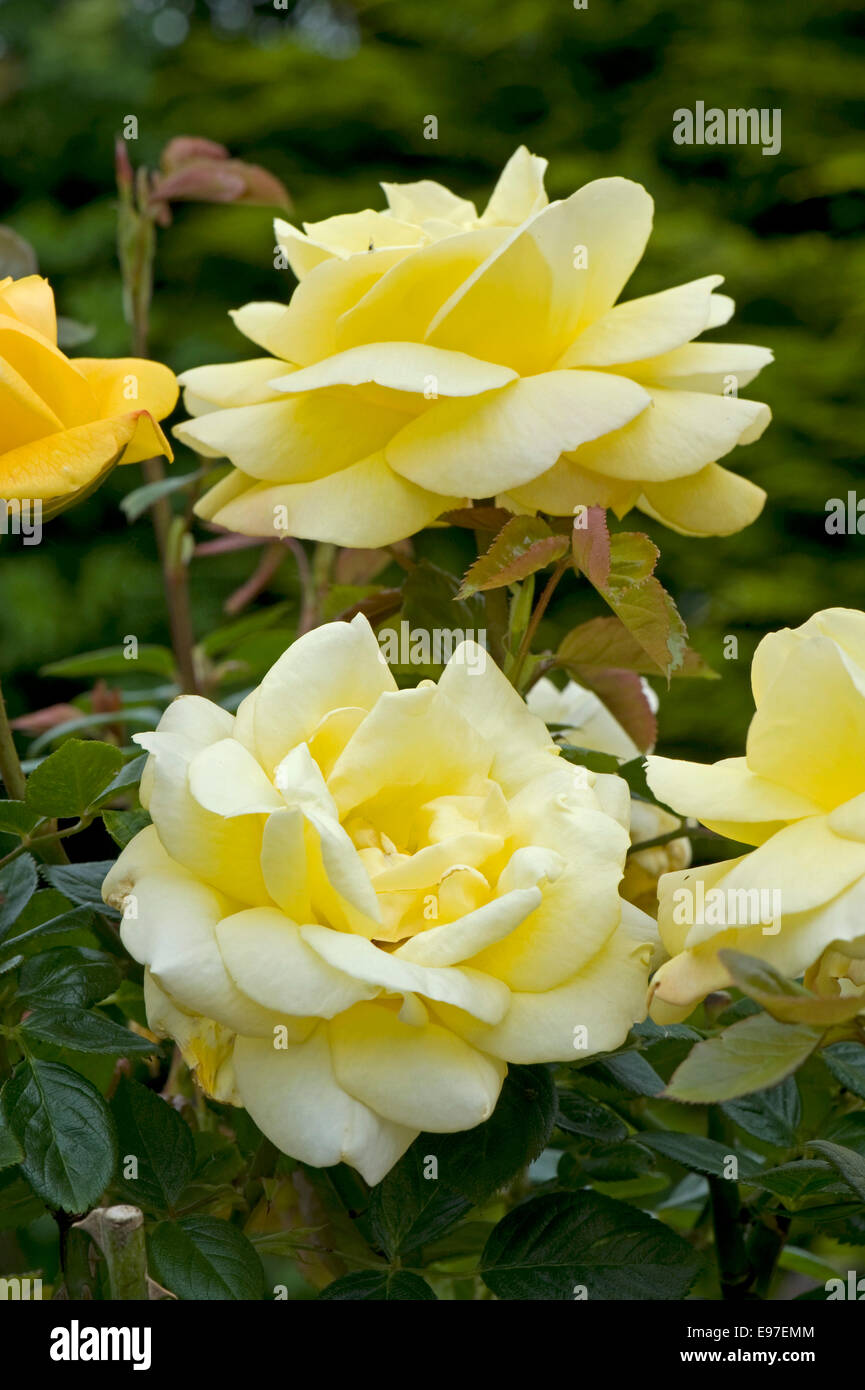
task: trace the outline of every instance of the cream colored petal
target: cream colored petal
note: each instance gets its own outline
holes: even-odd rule
[[[745,758],[728,758],[711,765],[650,756],[646,760],[648,783],[657,797],[682,815],[694,817],[721,834],[728,834],[733,827],[746,829],[753,824],[758,842],[761,838],[760,824],[791,821],[821,813],[821,807],[815,802],[774,782],[756,775],[749,767]]]
[[[455,397],[472,396],[496,389],[514,380],[517,374],[508,368],[474,358],[460,351],[450,351],[411,342],[388,341],[350,348],[313,365],[279,378],[273,383],[276,389],[289,393],[298,393],[343,385],[358,386],[371,382],[393,390],[423,395]]]
[[[473,1127],[489,1117],[494,1108],[507,1067],[479,1052],[435,1022],[419,1028],[403,1022],[391,1011],[377,1004],[361,1004],[328,1024],[335,1074],[341,1086],[353,1096],[399,1124],[435,1132],[452,1132]]]
[[[625,1039],[632,1025],[645,1017],[648,971],[653,949],[652,943],[620,927],[575,977],[556,988],[537,993],[514,992],[509,1011],[502,1023],[489,1030],[468,1025],[460,1028],[469,1041],[494,1056],[522,1064],[582,1060],[588,1055],[615,1050]]]
[[[347,1094],[337,1082],[331,1061],[331,1052],[325,1025],[321,1025],[305,1042],[276,1050],[268,1039],[239,1038],[235,1046],[234,1061],[237,1085],[243,1104],[256,1124],[283,1152],[317,1168],[345,1162],[356,1168],[368,1183],[377,1185],[417,1136],[418,1129],[395,1125]]]
[[[520,146],[506,163],[485,209],[479,220],[481,225],[517,226],[549,203],[544,187],[544,176],[548,163],[546,159],[530,153],[525,146]]]
[[[817,631],[803,637],[788,648],[775,678],[764,688],[748,733],[746,749],[749,768],[758,775],[765,776],[831,809],[865,790],[865,671],[845,654],[833,638]]]
[[[281,1014],[329,1018],[360,1001],[372,998],[378,991],[376,985],[370,985],[333,966],[308,945],[297,925],[275,909],[259,908],[240,912],[224,918],[216,925],[216,938],[226,969],[238,989],[265,1008]]]
[[[706,328],[709,316],[711,291],[724,280],[722,276],[710,275],[669,290],[617,304],[585,328],[565,352],[557,365],[561,367],[601,366],[636,362],[670,352],[693,339]]]
[[[691,536],[728,535],[736,533],[752,523],[761,514],[767,496],[762,488],[715,463],[711,463],[698,472],[683,478],[665,482],[648,484],[636,503],[639,509],[680,534]]]
[[[418,994],[427,999],[445,1002],[489,1023],[498,1022],[506,1012],[510,996],[507,988],[501,982],[473,969],[452,967],[425,967],[383,949],[363,937],[335,931],[318,925],[307,925],[300,929],[302,938],[330,965],[355,979],[393,994]]]
[[[156,982],[179,1006],[212,1019],[229,1029],[253,1036],[268,1036],[279,1018],[241,992],[227,973],[215,937],[216,924],[233,908],[229,900],[191,877],[163,872],[145,875],[136,881],[126,901],[120,934],[126,948],[135,959],[148,966]]]
[[[380,402],[367,401],[346,389],[314,391],[261,404],[217,410],[175,427],[175,435],[196,451],[227,458],[251,478],[280,483],[304,482],[334,474],[381,448],[407,421],[406,411],[391,410]]]
[[[773,353],[767,348],[745,344],[713,343],[689,343],[644,361],[629,364],[627,374],[647,383],[673,387],[680,390],[720,393],[745,387],[773,360]]]
[[[477,909],[456,920],[421,932],[397,948],[393,957],[428,967],[442,967],[456,965],[478,954],[515,930],[542,901],[541,889],[535,886],[503,893]]]
[[[599,448],[585,441],[603,440],[646,410],[650,402],[642,388],[622,377],[597,372],[555,371],[516,380],[502,389],[476,398],[443,400],[409,423],[386,444],[385,454],[391,467],[420,486],[484,497],[527,483],[553,466],[561,454],[579,447]]]
[[[441,495],[416,486],[390,468],[383,453],[377,453],[329,476],[301,484],[256,484],[225,504],[197,512],[230,529],[258,537],[286,535],[360,548],[379,548],[406,539],[435,521],[443,512],[463,504],[463,497]]]
[[[330,623],[314,629],[294,642],[263,679],[259,688],[254,711],[256,749],[264,766],[272,771],[295,746],[310,739],[323,718],[332,710],[352,705],[371,710],[382,694],[396,690],[396,684],[384,660],[372,629],[364,617],[358,616],[350,623]]]

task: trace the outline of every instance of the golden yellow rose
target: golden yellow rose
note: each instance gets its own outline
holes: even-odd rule
[[[433,182],[384,186],[390,210],[331,218],[300,233],[280,222],[277,237],[301,281],[289,304],[250,303],[233,315],[240,330],[267,354],[243,362],[195,369],[182,376],[192,420],[178,427],[177,435],[204,456],[229,458],[234,470],[200,500],[198,513],[231,529],[258,536],[280,533],[370,548],[405,538],[464,500],[495,496],[515,510],[569,514],[579,504],[612,506],[620,516],[635,506],[687,535],[729,534],[752,522],[763,506],[764,492],[716,463],[736,445],[757,439],[770,419],[767,407],[737,394],[772,357],[766,348],[692,341],[731,316],[733,301],[715,292],[722,279],[715,275],[625,303],[616,302],[642,255],[651,227],[653,201],[640,185],[618,177],[598,180],[549,205],[543,187],[544,161],[520,149],[507,165],[484,214]]]
[[[508,1064],[566,1060],[617,1047],[644,1012],[648,965],[656,935],[654,923],[617,894],[628,843],[628,795],[621,778],[581,773],[558,755],[541,720],[532,715],[498,669],[471,643],[457,649],[438,682],[398,691],[371,628],[362,617],[318,628],[295,642],[233,715],[199,697],[181,697],[168,709],[156,732],[136,738],[150,753],[141,790],[154,822],[131,842],[105,880],[104,898],[124,909],[122,936],[129,951],[144,964],[150,1027],[175,1038],[209,1094],[245,1106],[261,1129],[284,1151],[317,1167],[348,1161],[372,1183],[382,1178],[420,1131],[448,1132],[471,1128],[492,1114]]]
[[[40,500],[47,516],[92,488],[115,463],[130,463],[171,451],[157,421],[172,412],[179,391],[172,371],[160,364],[136,358],[111,359],[69,358],[58,348],[54,296],[46,280],[36,275],[0,282],[0,500]]]
[[[671,958],[654,977],[656,1017],[683,1016],[708,993],[732,982],[717,952],[728,947],[763,959],[790,978],[803,975],[829,992],[854,993],[861,987],[865,942],[865,613],[828,608],[798,627],[770,634],[758,645],[751,670],[756,711],[748,732],[745,755],[706,766],[653,756],[648,759],[648,781],[662,801],[719,833],[757,848],[741,857],[665,875],[659,886],[659,929]]]

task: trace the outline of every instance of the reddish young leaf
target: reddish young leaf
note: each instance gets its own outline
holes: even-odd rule
[[[632,671],[611,668],[585,667],[566,661],[567,668],[579,683],[592,691],[597,695],[642,752],[649,751],[655,744],[657,737],[657,722],[639,675]]]
[[[513,517],[496,536],[490,547],[470,568],[456,597],[465,598],[479,591],[505,586],[525,578],[567,553],[568,542],[566,537],[552,533],[544,521],[537,517]]]
[[[572,547],[575,563],[595,587],[603,591],[609,581],[611,562],[611,539],[607,525],[605,508],[600,507],[582,508],[575,518],[572,534]]]

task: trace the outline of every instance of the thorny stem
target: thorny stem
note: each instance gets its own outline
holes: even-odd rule
[[[571,563],[570,551],[557,562],[557,563],[533,611],[523,636],[511,676],[512,683],[519,690],[519,679],[538,627],[558,584]]]
[[[130,326],[132,353],[145,359],[149,354],[149,325],[156,240],[154,219],[146,212],[149,191],[147,171],[140,168],[136,180],[123,153],[118,160],[118,253],[122,277],[124,312]],[[176,527],[173,510],[166,496],[160,496],[150,507],[161,567],[172,644],[179,680],[184,693],[198,693],[198,684],[193,655],[194,638],[189,597],[187,564],[184,548],[185,526]],[[165,479],[163,458],[155,457],[142,461],[142,471],[147,484],[157,484]]]

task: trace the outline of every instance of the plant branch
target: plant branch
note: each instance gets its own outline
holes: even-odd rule
[[[562,577],[571,564],[571,556],[569,551],[557,563],[544,588],[526,627],[511,676],[512,683],[519,690],[519,680],[523,667],[531,649],[531,645],[543,616]]]

